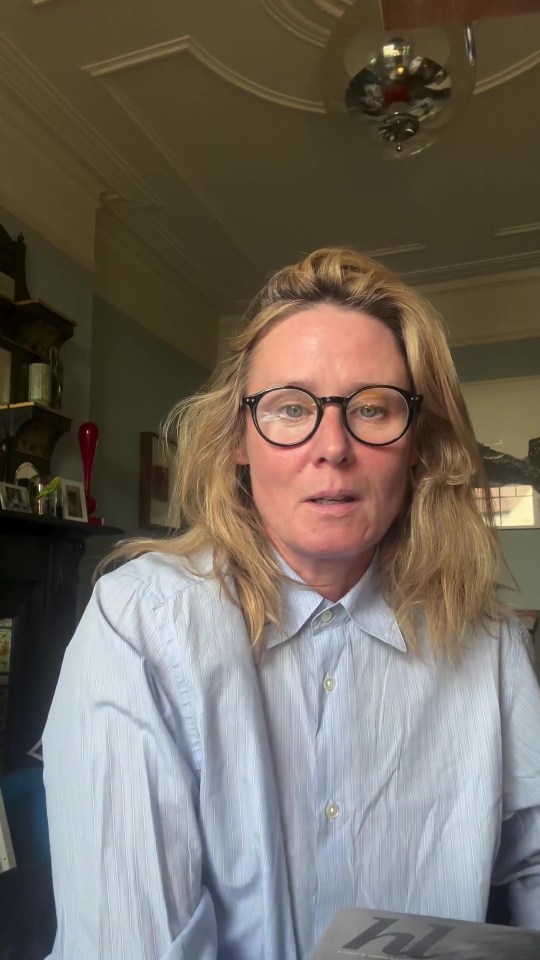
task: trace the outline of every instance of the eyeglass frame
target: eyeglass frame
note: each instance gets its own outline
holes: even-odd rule
[[[336,396],[318,397],[307,389],[293,385],[275,386],[256,393],[242,397],[242,406],[246,406],[250,410],[255,428],[261,437],[270,444],[283,448],[290,448],[300,446],[312,438],[321,424],[325,406],[329,404],[338,404],[341,409],[341,418],[343,425],[349,434],[358,442],[371,447],[382,447],[390,445],[401,439],[411,426],[414,416],[418,414],[423,399],[423,395],[400,388],[394,385],[374,383],[366,385],[354,391],[347,397]],[[361,439],[355,435],[350,426],[347,417],[347,409],[351,400],[359,394],[374,388],[381,388],[390,389],[400,394],[407,403],[408,412],[406,424],[400,434],[392,440],[379,443]],[[282,443],[268,438],[263,432],[259,425],[257,417],[257,407],[262,398],[268,394],[280,390],[296,390],[307,395],[315,402],[317,409],[315,424],[309,435],[299,441],[292,443]]]

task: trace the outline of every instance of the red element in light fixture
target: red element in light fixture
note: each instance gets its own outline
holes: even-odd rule
[[[384,100],[386,104],[401,102],[409,103],[412,99],[412,95],[410,90],[406,84],[400,83],[396,83],[386,87],[384,91]]]

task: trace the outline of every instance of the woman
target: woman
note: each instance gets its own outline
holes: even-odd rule
[[[478,500],[479,456],[443,333],[428,304],[376,263],[352,251],[324,249],[273,276],[248,311],[244,326],[205,392],[180,405],[175,505],[188,531],[173,539],[127,541],[112,554],[117,568],[100,579],[66,656],[44,738],[45,770],[59,929],[53,956],[57,960],[180,960],[305,960],[338,909],[349,905],[483,921],[491,882],[509,883],[514,924],[540,927],[540,693],[518,624],[504,614],[494,594],[501,559],[495,536],[484,517],[490,499]]]

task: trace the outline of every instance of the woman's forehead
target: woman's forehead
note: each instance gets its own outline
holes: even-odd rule
[[[250,379],[261,376],[277,382],[290,382],[292,377],[305,380],[327,372],[340,373],[364,381],[385,376],[392,379],[407,372],[401,350],[393,333],[384,323],[360,311],[346,309],[329,304],[321,304],[300,311],[278,321],[260,338],[253,352],[250,367]]]

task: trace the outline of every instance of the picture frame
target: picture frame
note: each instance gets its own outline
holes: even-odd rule
[[[88,521],[84,484],[82,482],[61,478],[60,486],[61,494],[62,515],[64,519],[77,522],[82,522],[87,523]]]
[[[21,485],[4,482],[0,482],[0,505],[2,509],[27,513],[31,512],[29,493],[27,487]]]
[[[1,346],[0,347],[0,406],[4,406],[9,405],[11,396],[11,380],[12,358],[12,352]],[[0,293],[1,296],[1,288]]]
[[[529,529],[540,528],[540,376],[498,379],[462,383],[461,388],[479,447],[491,492],[496,526],[506,529]]]
[[[155,530],[167,530],[171,528],[171,501],[173,489],[173,466],[178,446],[173,442],[168,442],[158,434],[153,432],[140,432],[140,479],[139,502],[139,527]]]
[[[5,807],[1,792],[0,793],[0,872],[5,872],[12,869],[16,866],[16,862],[12,840],[7,820]]]
[[[0,619],[0,676],[4,674],[9,674],[12,648],[13,622],[13,618]]]

